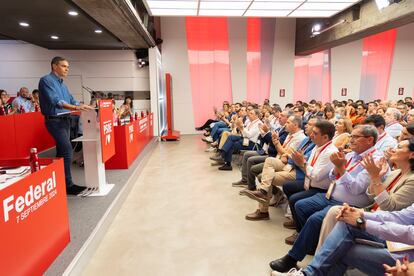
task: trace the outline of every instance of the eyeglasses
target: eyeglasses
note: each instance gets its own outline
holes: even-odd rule
[[[350,135],[350,139],[357,139],[362,137],[366,138],[371,136],[357,135]]]

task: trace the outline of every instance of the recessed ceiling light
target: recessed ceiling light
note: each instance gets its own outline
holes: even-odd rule
[[[29,27],[30,26],[29,23],[25,22],[19,22],[19,25],[23,27]]]
[[[55,35],[51,35],[50,38],[56,40],[60,39],[59,38],[59,37]]]
[[[77,16],[78,14],[78,12],[74,11],[69,11],[68,14],[72,16]]]
[[[98,29],[97,28],[94,32],[98,34],[101,34],[102,32],[102,30]]]

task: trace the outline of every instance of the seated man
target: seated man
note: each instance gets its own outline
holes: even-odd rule
[[[303,156],[296,151],[292,153],[292,158],[296,165],[300,167],[306,173],[304,181],[301,183],[297,182],[284,184],[283,189],[288,197],[289,205],[292,215],[292,220],[284,223],[285,228],[295,229],[298,231],[284,241],[288,244],[293,244],[296,239],[298,234],[301,230],[301,225],[296,224],[297,218],[295,205],[298,201],[312,196],[318,193],[325,193],[330,184],[329,173],[333,168],[333,164],[330,160],[330,156],[339,150],[331,143],[335,133],[335,126],[328,121],[320,121],[315,124],[311,136],[312,141],[317,145],[313,149],[307,162]],[[310,119],[310,122],[315,119]]]
[[[344,275],[348,267],[353,267],[369,275],[385,275],[384,264],[390,266],[394,265],[397,259],[407,258],[412,261],[414,257],[414,233],[413,229],[414,219],[414,204],[400,211],[387,212],[389,211],[366,212],[362,209],[356,209],[344,204],[337,216],[339,221],[327,238],[321,249],[315,256],[308,266],[302,270],[293,269],[288,273],[284,273],[272,272],[272,276],[283,275],[299,276],[304,275]],[[385,243],[386,239],[388,241],[401,243],[409,245],[407,250],[395,251],[391,248],[386,248]]]
[[[270,263],[271,268],[280,272],[286,272],[295,267],[298,261],[301,261],[306,255],[314,252],[316,248],[323,219],[331,207],[335,205],[342,205],[345,201],[354,206],[361,207],[369,205],[371,201],[367,195],[366,190],[370,183],[370,178],[368,173],[360,163],[365,156],[372,155],[373,159],[377,160],[382,157],[381,153],[374,148],[378,135],[376,128],[369,125],[359,125],[352,131],[350,143],[351,152],[346,155],[341,151],[332,154],[330,158],[335,167],[330,173],[330,178],[332,181],[328,189],[327,193],[318,193],[311,197],[296,202],[295,206],[297,223],[301,230],[297,239],[294,244],[292,249],[285,256]]]
[[[256,170],[260,170],[258,164],[263,164],[265,160],[268,156],[275,157],[277,153],[276,149],[272,141],[272,135],[270,130],[266,135],[262,137],[263,143],[268,145],[267,148],[267,154],[259,154],[264,151],[246,151],[243,155],[242,165],[242,169],[241,173],[242,177],[238,182],[233,183],[233,186],[247,186],[251,190],[255,190],[256,188],[254,171]],[[289,112],[285,111],[280,114],[279,123],[282,125],[274,131],[278,132],[279,141],[283,144],[288,134],[284,126],[289,116],[288,117]],[[252,166],[256,166],[253,172],[252,170]]]
[[[237,151],[242,149],[247,150],[251,150],[257,142],[260,133],[259,126],[263,123],[258,119],[260,111],[258,109],[254,109],[249,111],[248,115],[249,119],[248,125],[245,128],[241,120],[236,120],[236,126],[242,134],[242,136],[236,136],[230,135],[227,139],[221,150],[221,155],[225,162],[223,166],[219,167],[219,170],[232,170],[231,162],[232,160],[232,155],[234,151]]]
[[[385,120],[382,116],[375,114],[371,115],[365,119],[365,124],[367,124],[375,126],[378,132],[378,139],[375,146],[377,150],[378,150],[384,154],[388,148],[395,148],[397,145],[397,140],[392,137],[384,130],[386,125]]]
[[[272,193],[272,185],[279,186],[288,181],[296,180],[296,171],[292,165],[288,163],[288,154],[299,147],[305,138],[306,141],[303,147],[309,147],[312,142],[306,136],[301,128],[302,122],[301,118],[298,116],[291,116],[286,123],[286,128],[289,133],[282,147],[278,141],[278,137],[274,131],[273,136],[274,134],[273,140],[276,146],[278,153],[277,157],[268,157],[265,161],[262,174],[260,187],[256,191],[251,191],[247,189],[242,191],[242,194],[260,202],[263,206],[253,213],[246,216],[246,220],[254,220],[269,219],[268,208],[268,201],[270,200]]]
[[[400,134],[403,127],[399,122],[401,118],[401,113],[398,109],[389,107],[391,108],[388,108],[384,115],[384,118],[387,125],[386,124],[385,130],[390,136],[396,139]]]
[[[19,96],[14,99],[12,103],[13,109],[17,111],[15,112],[21,113],[30,112],[32,109],[32,101],[28,88],[24,87],[21,87],[19,91]]]

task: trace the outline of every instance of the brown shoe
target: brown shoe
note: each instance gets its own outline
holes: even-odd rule
[[[269,213],[267,212],[260,212],[260,211],[258,208],[256,211],[252,213],[245,216],[245,219],[248,220],[254,221],[265,220],[269,220]]]
[[[285,239],[285,243],[289,245],[293,245],[298,237],[299,234],[296,231],[295,233]]]
[[[289,220],[284,222],[283,225],[285,228],[290,229],[296,229],[296,223],[293,219],[289,219]]]
[[[245,195],[254,200],[258,201],[260,203],[268,203],[269,200],[266,194],[260,190],[251,191],[249,190],[246,191],[242,190],[244,191],[243,195]]]

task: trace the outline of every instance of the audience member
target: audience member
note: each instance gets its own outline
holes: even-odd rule
[[[401,118],[401,113],[398,109],[390,107],[389,107],[385,113],[384,116],[385,121],[387,125],[386,124],[385,130],[390,136],[396,139],[397,139],[400,134],[403,127],[399,122]]]
[[[32,109],[33,108],[32,103],[32,99],[30,96],[30,94],[28,88],[24,87],[21,87],[19,91],[19,96],[18,96],[13,100],[12,105],[14,109],[17,113],[23,113],[30,112]]]

